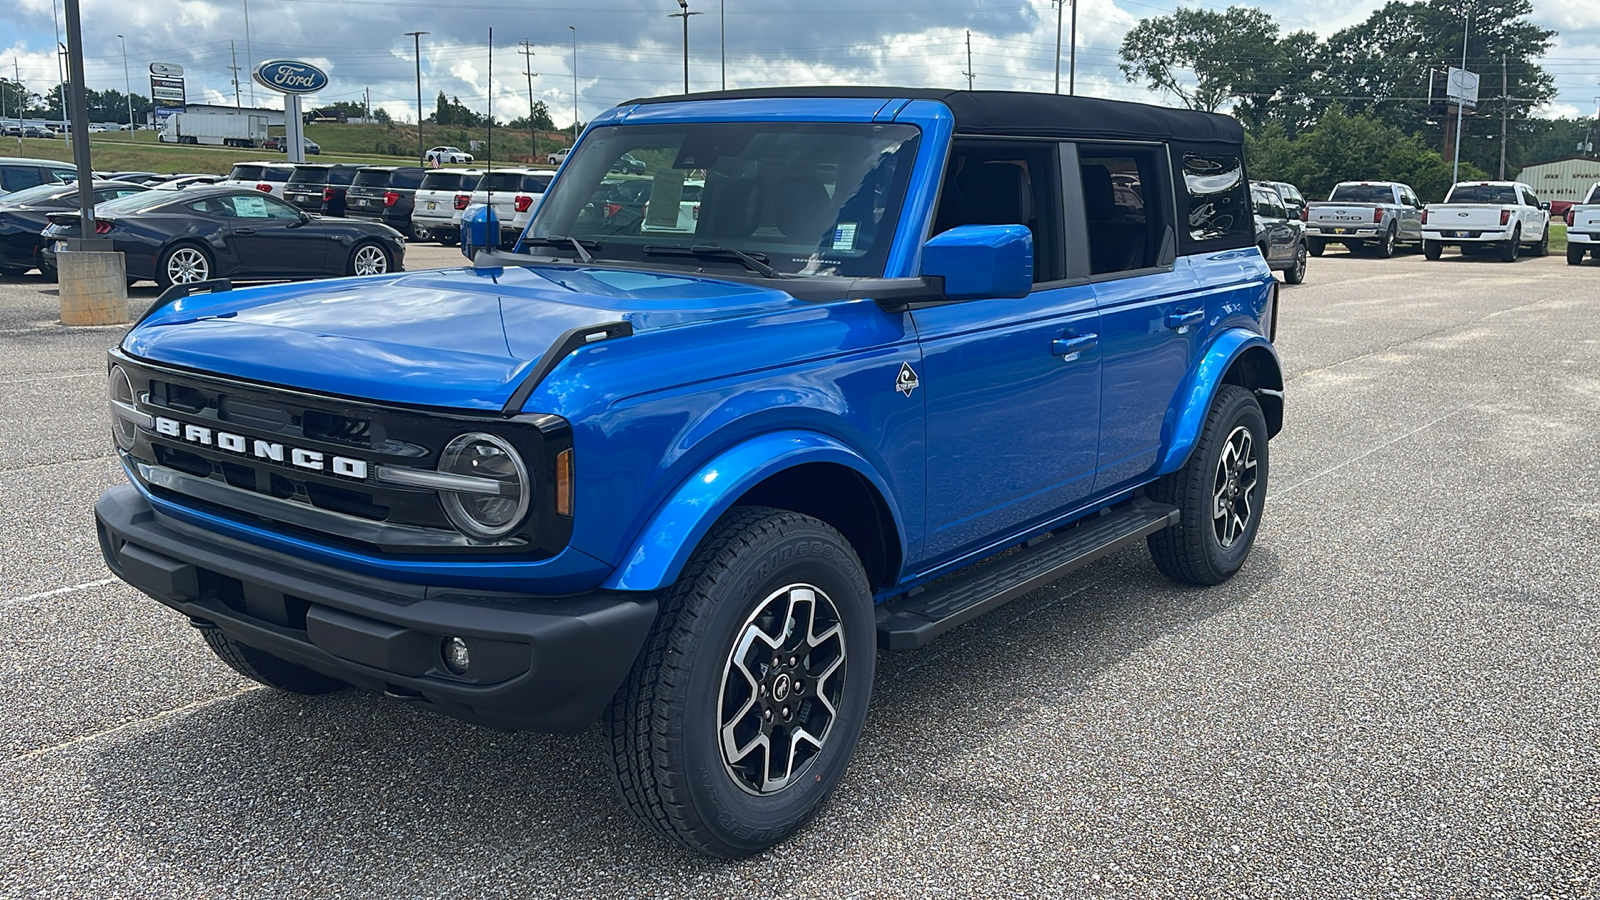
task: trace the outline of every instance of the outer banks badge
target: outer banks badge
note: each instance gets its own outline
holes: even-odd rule
[[[896,379],[895,389],[906,397],[909,398],[920,383],[917,375],[908,363],[903,362]]]

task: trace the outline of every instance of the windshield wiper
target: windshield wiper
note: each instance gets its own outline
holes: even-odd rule
[[[646,245],[642,252],[647,255],[669,255],[731,259],[741,263],[747,268],[767,278],[782,278],[783,274],[766,263],[768,258],[762,254],[751,254],[736,248],[704,245],[696,245],[688,247]]]
[[[550,236],[546,237],[523,237],[522,244],[536,244],[548,246],[569,246],[573,248],[581,261],[585,263],[593,262],[596,258],[589,252],[589,248],[599,249],[601,246],[598,242],[581,240],[571,236]]]

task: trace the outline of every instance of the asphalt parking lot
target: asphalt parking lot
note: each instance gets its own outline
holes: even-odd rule
[[[35,279],[0,279],[0,523],[0,897],[947,897],[1082,896],[1485,897],[1594,896],[1600,867],[1600,429],[1600,263],[1573,269],[1556,257],[1515,262],[1355,258],[1333,250],[1311,263],[1306,285],[1283,289],[1279,344],[1288,377],[1286,431],[1271,444],[1271,483],[1263,528],[1247,568],[1220,588],[1179,588],[1158,575],[1141,547],[1108,558],[909,654],[883,654],[865,738],[831,805],[793,840],[745,862],[705,861],[657,841],[632,821],[611,791],[597,728],[576,736],[494,733],[361,693],[306,698],[257,689],[218,663],[183,619],[109,577],[97,550],[90,508],[101,489],[122,480],[107,437],[102,354],[122,330],[57,327],[55,294]],[[412,247],[408,268],[459,261],[454,249]],[[156,291],[136,290],[136,313]]]

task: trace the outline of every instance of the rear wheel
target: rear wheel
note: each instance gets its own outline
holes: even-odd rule
[[[1147,491],[1152,500],[1178,506],[1182,513],[1178,524],[1153,534],[1146,540],[1157,568],[1172,579],[1191,584],[1215,585],[1229,578],[1242,566],[1259,527],[1268,481],[1268,447],[1265,419],[1253,393],[1236,385],[1223,385],[1213,402],[1200,438],[1184,468],[1155,482]]]
[[[1581,265],[1585,255],[1585,248],[1582,246],[1569,244],[1566,251],[1566,257],[1569,265]]]
[[[770,508],[746,507],[730,511],[698,548],[676,583],[663,593],[657,624],[604,718],[616,785],[633,813],[660,835],[694,850],[716,856],[741,858],[771,846],[795,831],[817,812],[842,777],[861,731],[872,686],[876,647],[870,585],[853,549],[837,531],[815,518]]]
[[[1434,240],[1423,240],[1423,254],[1426,259],[1431,260],[1438,260],[1442,257],[1443,246],[1441,242]]]
[[[233,641],[217,627],[202,628],[205,641],[212,651],[227,665],[240,674],[267,686],[288,692],[312,695],[330,693],[348,688],[349,684],[306,668],[286,661],[258,649]]]
[[[1317,257],[1321,257],[1325,250],[1326,242],[1320,239],[1308,239],[1307,244],[1308,250],[1311,256]]]
[[[156,282],[164,290],[175,284],[189,284],[209,280],[212,276],[213,264],[209,255],[203,248],[192,244],[177,244],[164,251],[159,260],[156,269]]]
[[[1511,238],[1500,247],[1500,259],[1504,262],[1515,262],[1519,257],[1521,246],[1521,234],[1520,225],[1515,227]]]
[[[347,271],[349,275],[359,276],[384,274],[390,271],[393,262],[388,250],[375,242],[365,242],[358,245],[353,249]]]
[[[1306,273],[1308,262],[1308,250],[1304,243],[1297,245],[1293,262],[1284,274],[1284,279],[1287,284],[1296,285],[1303,283]]]

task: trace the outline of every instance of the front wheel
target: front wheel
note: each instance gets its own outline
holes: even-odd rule
[[[725,516],[697,549],[675,584],[664,592],[656,626],[604,719],[615,782],[632,812],[658,834],[701,853],[734,859],[758,852],[789,836],[816,813],[841,779],[860,734],[872,686],[876,649],[870,585],[853,549],[834,528],[807,515],[767,508],[741,507]]]
[[[1158,570],[1172,579],[1191,584],[1216,585],[1238,572],[1250,550],[1261,520],[1268,479],[1268,443],[1264,416],[1252,392],[1235,385],[1223,385],[1213,402],[1197,444],[1184,468],[1159,480],[1147,491],[1152,500],[1177,506],[1182,513],[1178,524],[1151,535],[1146,541]]]
[[[1423,240],[1423,254],[1426,260],[1438,260],[1442,257],[1443,245],[1440,241],[1434,240]]]
[[[1294,261],[1291,266],[1285,271],[1284,279],[1287,284],[1296,285],[1303,283],[1306,273],[1308,262],[1308,252],[1304,243],[1296,246]]]
[[[1566,251],[1567,264],[1575,266],[1581,265],[1585,255],[1585,248],[1580,245],[1569,244]]]
[[[388,251],[378,243],[366,242],[357,245],[353,251],[348,265],[347,274],[355,276],[378,275],[388,273],[392,267],[392,260]]]

